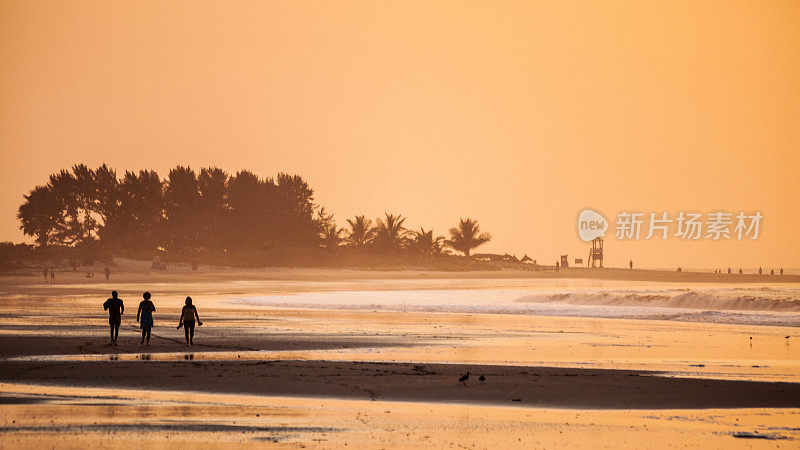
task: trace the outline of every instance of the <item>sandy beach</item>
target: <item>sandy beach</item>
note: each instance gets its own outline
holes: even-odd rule
[[[459,449],[800,448],[800,210],[795,197],[800,188],[800,1],[662,2],[237,1],[145,2],[3,0],[0,4],[0,156],[0,448],[170,448]]]
[[[631,279],[612,272],[596,277],[587,272],[572,278],[513,277],[514,272],[444,273],[418,271],[374,272],[321,269],[244,271],[211,268],[167,274],[132,268],[115,273],[109,282],[63,272],[55,284],[44,284],[32,276],[6,277],[0,286],[0,391],[4,445],[112,444],[116,436],[138,436],[154,445],[179,442],[192,446],[203,442],[320,447],[493,447],[498,440],[510,447],[580,446],[598,435],[616,436],[615,446],[641,447],[642,438],[657,448],[679,435],[688,443],[715,446],[794,446],[800,436],[800,348],[794,290],[800,288],[792,277],[761,279],[754,283],[704,282],[708,274],[686,274],[688,282],[676,282],[659,272],[637,271]],[[157,308],[151,346],[141,347],[134,312],[144,290],[151,291]],[[118,290],[126,305],[118,346],[109,346],[107,319],[101,305],[112,288]],[[204,325],[197,329],[194,346],[186,347],[176,321],[186,294],[192,294]],[[716,302],[725,307],[718,310],[686,308]],[[464,385],[456,380],[469,370],[471,375]],[[627,303],[651,301],[645,308]]]

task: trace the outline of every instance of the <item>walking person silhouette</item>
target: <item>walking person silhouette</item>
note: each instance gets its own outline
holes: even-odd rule
[[[196,307],[192,303],[191,297],[187,297],[185,301],[185,305],[182,310],[179,323],[177,327],[179,330],[183,325],[185,332],[186,345],[189,346],[193,345],[193,337],[195,325],[195,317],[196,319],[197,326],[203,325],[199,318]]]
[[[142,336],[140,345],[144,345],[146,339],[148,347],[151,334],[151,329],[153,326],[153,318],[152,313],[156,310],[153,303],[150,299],[152,295],[148,292],[144,292],[143,295],[144,300],[140,302],[137,312],[137,321],[139,321],[142,332]]]
[[[104,309],[108,311],[109,315],[109,320],[111,341],[111,345],[117,346],[118,331],[121,324],[121,317],[124,312],[124,305],[122,299],[119,298],[117,291],[112,291],[112,297],[106,300],[103,305]]]

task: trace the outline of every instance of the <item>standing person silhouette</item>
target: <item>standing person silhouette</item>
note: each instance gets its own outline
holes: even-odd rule
[[[124,312],[124,305],[122,299],[119,298],[117,291],[112,291],[112,297],[106,300],[107,301],[103,304],[104,310],[108,310],[109,316],[109,320],[111,341],[111,345],[117,346],[118,331],[121,324],[121,317]]]
[[[109,280],[110,274],[111,273],[109,268],[107,265],[104,270],[105,278],[107,280]]]
[[[45,283],[47,283],[48,279],[49,270],[48,269],[46,266],[43,266],[43,274]]]
[[[143,295],[144,300],[140,302],[137,312],[137,321],[139,321],[142,332],[142,336],[140,345],[145,345],[145,337],[147,342],[148,347],[151,334],[151,329],[153,326],[153,318],[152,313],[156,310],[154,304],[150,299],[152,295],[148,292],[144,292]]]
[[[54,283],[55,277],[54,269],[51,267],[49,271],[50,282],[53,283]]]
[[[182,310],[179,323],[177,327],[179,329],[184,325],[186,343],[187,347],[193,345],[193,337],[195,325],[195,317],[196,319],[197,326],[203,325],[199,318],[196,307],[192,303],[191,297],[187,297],[185,301],[185,305]]]
[[[630,269],[633,269],[633,261],[631,260],[630,259],[629,264]]]

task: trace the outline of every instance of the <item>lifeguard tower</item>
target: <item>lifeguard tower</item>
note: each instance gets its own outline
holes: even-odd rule
[[[603,269],[603,239],[599,237],[592,240],[592,247],[590,250],[589,256],[587,264],[594,268],[599,261],[599,267]]]

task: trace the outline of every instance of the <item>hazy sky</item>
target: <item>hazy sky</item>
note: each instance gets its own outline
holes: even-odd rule
[[[618,211],[761,211],[765,218],[757,241],[606,241],[607,263],[657,267],[800,266],[800,2],[564,2],[344,2],[172,2],[0,1],[0,6],[0,240],[22,241],[15,214],[24,194],[55,171],[81,161],[93,166],[105,162],[118,170],[154,168],[163,176],[173,165],[218,166],[230,171],[245,167],[265,176],[284,171],[303,175],[316,191],[316,198],[341,222],[356,214],[402,213],[411,227],[426,226],[442,234],[461,217],[475,217],[495,238],[481,250],[524,254],[550,264],[561,254],[585,258],[589,247],[577,239],[576,224],[578,210],[589,206],[613,218]]]

